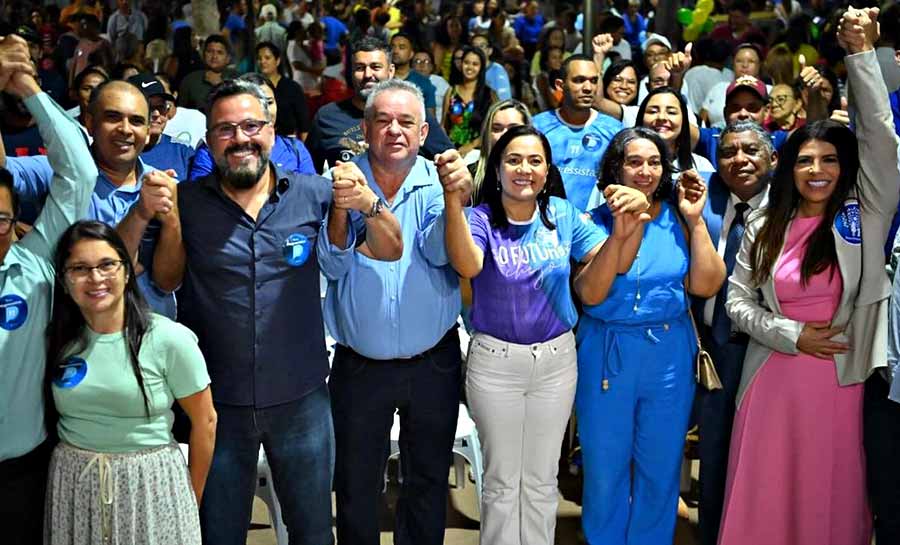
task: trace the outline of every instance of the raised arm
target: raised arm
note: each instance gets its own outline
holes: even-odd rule
[[[690,264],[687,289],[690,294],[705,298],[714,296],[719,290],[726,277],[726,269],[723,259],[718,253],[710,238],[709,231],[702,217],[702,213],[707,197],[706,186],[701,176],[695,170],[688,170],[681,175],[677,186],[679,210],[685,219],[690,245]]]
[[[605,96],[605,91],[602,77],[603,71],[603,65],[606,55],[613,48],[613,38],[609,33],[596,35],[592,40],[593,50],[593,60],[601,76],[599,80],[594,101],[594,107],[603,113],[611,116],[618,120],[622,120],[623,112],[621,105],[611,100]]]
[[[451,158],[455,161],[459,159],[459,154],[455,152],[447,152],[436,157],[436,161],[442,161],[438,164],[439,174],[444,173],[441,177],[444,193],[444,232],[446,248],[450,264],[462,278],[472,278],[478,275],[483,267],[484,251],[475,243],[464,206],[471,193],[471,181],[467,184],[461,171],[450,171],[449,165]]]
[[[860,10],[850,8],[846,11],[841,20],[838,41],[849,52],[845,59],[848,76],[848,100],[851,110],[855,110],[854,120],[860,159],[860,166],[857,183],[864,208],[887,218],[893,217],[900,194],[900,174],[897,162],[898,140],[893,128],[893,118],[889,100],[874,50],[874,44],[878,38],[877,7]]]
[[[348,212],[353,209],[364,215],[366,227],[366,241],[358,250],[375,259],[386,261],[394,261],[401,257],[403,250],[403,242],[399,222],[384,203],[368,185],[366,178],[355,163],[340,163],[332,170],[333,188],[333,203],[327,231],[331,244],[342,249],[346,248]]]

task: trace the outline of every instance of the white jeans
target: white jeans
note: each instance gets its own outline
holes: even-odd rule
[[[553,543],[558,503],[557,478],[561,442],[572,410],[577,380],[577,362],[574,334],[567,332],[542,344],[522,345],[506,342],[482,333],[475,333],[471,340],[467,362],[466,392],[471,415],[476,424],[483,451],[485,466],[481,513],[480,544],[485,545],[549,545]]]

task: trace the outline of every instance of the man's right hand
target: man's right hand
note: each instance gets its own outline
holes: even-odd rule
[[[17,84],[10,89],[10,82],[14,75],[20,73],[24,75],[33,76],[36,72],[31,60],[27,42],[19,36],[9,35],[0,39],[0,90],[7,91],[20,97],[27,96],[22,94],[25,90],[21,84],[28,83],[20,76],[17,80]],[[34,81],[33,77],[29,78]]]
[[[156,170],[144,175],[138,205],[138,215],[147,222],[155,218],[164,221],[166,215],[176,209],[177,193],[177,182],[165,172]]]
[[[593,54],[596,56],[600,55],[605,57],[608,52],[613,49],[614,43],[612,35],[608,33],[596,35],[592,40]]]

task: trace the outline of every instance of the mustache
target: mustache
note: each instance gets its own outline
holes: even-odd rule
[[[262,149],[261,145],[251,142],[241,144],[235,144],[230,146],[225,149],[225,155],[229,155],[229,154],[247,151],[255,152],[261,156],[262,154]]]

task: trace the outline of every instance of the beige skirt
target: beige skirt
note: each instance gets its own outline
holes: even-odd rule
[[[53,450],[49,469],[44,544],[49,545],[197,545],[201,543],[198,509],[184,458],[177,445],[167,445],[130,453],[108,454],[84,450],[62,443]]]

